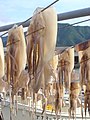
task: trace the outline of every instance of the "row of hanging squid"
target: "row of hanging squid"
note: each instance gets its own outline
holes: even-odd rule
[[[4,58],[4,51],[2,41],[0,38],[0,92],[4,92],[5,93],[9,92],[10,100],[10,111],[12,112],[14,108],[15,102],[15,100],[18,101],[18,92],[22,90],[21,94],[22,102],[28,98],[29,97],[31,97],[33,101],[33,113],[37,112],[36,111],[36,105],[37,101],[41,100],[42,102],[42,110],[43,108],[42,115],[46,110],[46,106],[49,105],[53,105],[52,112],[55,111],[56,115],[61,114],[62,108],[65,105],[64,100],[64,96],[65,90],[69,91],[69,116],[70,118],[73,114],[73,118],[75,117],[76,119],[76,109],[78,105],[80,93],[84,85],[84,101],[85,117],[86,115],[87,108],[88,106],[88,111],[90,115],[90,86],[89,88],[90,82],[90,74],[89,76],[90,68],[89,58],[90,54],[90,42],[86,42],[78,45],[73,48],[71,47],[65,50],[64,52],[56,54],[55,50],[57,37],[57,15],[55,9],[51,7],[50,7],[41,13],[42,8],[37,8],[34,13],[27,31],[26,38],[26,40],[24,35],[23,26],[15,26],[8,31],[8,36],[6,48],[7,48],[7,52]],[[80,65],[80,82],[77,82],[74,80],[79,79],[74,74],[73,76],[74,62],[74,50],[78,51]],[[16,111],[18,112],[18,105]],[[34,103],[35,105],[35,110],[34,107]]]

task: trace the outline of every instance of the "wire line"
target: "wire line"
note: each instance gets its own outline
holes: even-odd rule
[[[60,0],[57,0],[53,2],[49,5],[42,9],[39,13],[44,11],[49,8],[49,7],[53,5]],[[32,16],[30,17],[26,20],[20,23],[18,26],[22,25],[31,19],[32,19]],[[1,37],[8,33],[8,31],[6,32],[1,35],[0,36]],[[37,12],[37,14],[38,14],[38,13]]]

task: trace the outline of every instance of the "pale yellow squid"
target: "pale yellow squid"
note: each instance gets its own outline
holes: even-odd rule
[[[26,44],[24,34],[23,27],[21,26],[17,27],[19,26],[14,26],[14,27],[10,29],[8,33],[7,46],[6,62],[7,66],[7,79],[10,89],[10,104],[11,112],[13,107],[12,105],[14,105],[14,95],[16,95],[16,94],[20,88],[24,87],[19,84],[23,84],[23,81],[25,84],[25,80],[26,82],[28,78],[26,79],[23,78],[23,80],[20,80],[22,75],[24,76],[25,74],[27,77],[25,70],[27,60],[26,51]],[[11,88],[12,86],[12,90]]]
[[[89,94],[90,88],[89,84],[90,86],[90,41],[87,41],[83,43],[77,45],[76,48],[77,51],[79,56],[80,68],[80,79],[81,89],[84,89],[84,98],[85,98],[84,102],[85,116],[86,118],[86,111],[88,107],[88,112],[90,116],[90,107],[89,103],[90,99]],[[83,110],[82,112],[82,118],[83,116]],[[82,110],[84,109],[82,108],[81,108]]]
[[[27,43],[27,57],[28,69],[30,80],[28,87],[29,85],[29,90],[32,90],[33,94],[31,95],[38,93],[39,89],[42,88],[42,92],[43,92],[45,96],[45,89],[47,85],[50,80],[50,76],[53,75],[53,71],[50,65],[49,61],[53,58],[56,44],[57,32],[57,15],[55,9],[51,7],[47,8],[45,11],[41,12],[41,10],[44,8],[40,8],[38,7],[35,11],[29,25],[26,37]],[[33,95],[32,98],[34,98]],[[52,21],[51,19],[52,17]]]
[[[70,104],[71,105],[70,101],[71,103],[70,98],[70,90],[71,76],[72,71],[74,67],[74,48],[70,47],[72,48],[68,48],[59,55],[59,62],[58,66],[59,72],[59,82],[63,84],[61,85],[66,87],[64,88],[69,91],[69,110],[71,108]],[[69,120],[71,116],[70,117],[70,112],[69,115]]]

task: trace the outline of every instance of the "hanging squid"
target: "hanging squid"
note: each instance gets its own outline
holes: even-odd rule
[[[63,97],[64,95],[64,89],[62,85],[60,84],[58,83],[60,82],[55,83],[57,82],[52,82],[48,84],[48,86],[45,91],[46,91],[46,92],[45,96],[43,93],[42,100],[43,105],[42,103],[43,110],[42,113],[44,113],[46,109],[52,110],[51,111],[51,112],[55,111],[56,116],[61,113],[62,108],[64,105]],[[47,107],[51,106],[50,107],[50,108]]]
[[[29,68],[28,68],[31,80],[31,85],[34,92],[38,92],[38,91],[41,87],[45,88],[44,83],[49,82],[44,80],[48,80],[44,77],[48,77],[46,75],[46,70],[48,70],[50,74],[51,70],[49,63],[48,63],[52,58],[53,57],[56,44],[57,30],[57,16],[56,11],[52,8],[51,7],[45,10],[46,11],[41,12],[42,8],[37,8],[35,11],[30,23],[27,34],[27,56],[28,64]],[[52,21],[51,19],[52,17]]]
[[[89,94],[90,88],[89,90],[90,85],[89,87],[90,79],[90,41],[86,41],[86,42],[80,44],[76,46],[76,52],[77,50],[79,55],[80,69],[80,79],[81,87],[83,90],[85,85],[84,96],[84,100],[85,98],[84,103],[85,115],[86,117],[86,111],[88,107],[88,112],[90,116],[90,104],[89,106],[90,100]],[[83,116],[83,113],[82,114]]]
[[[79,96],[81,90],[80,83],[78,80],[79,80],[79,77],[76,72],[72,72],[72,78],[71,76],[72,80],[70,86],[70,106],[68,111],[69,113],[69,117],[70,119],[72,115],[74,120],[74,117],[76,120],[76,110],[78,106],[79,100],[78,96]]]
[[[46,84],[48,84],[50,77],[53,74],[49,62],[52,58],[54,56],[54,52],[56,44],[57,30],[57,16],[56,12],[53,8],[49,7],[49,8],[42,12],[42,8],[37,8],[34,13],[32,19],[31,19],[27,34],[27,57],[28,69],[30,80],[28,85],[30,90],[34,93],[32,93],[32,98],[36,98],[35,95],[39,90],[41,87],[43,90],[44,95],[45,93]],[[32,100],[35,101],[37,100]],[[52,17],[52,21],[51,19]]]
[[[60,114],[61,116],[61,112],[62,108],[64,105],[63,96],[64,98],[64,85],[63,87],[62,83],[56,82],[56,88],[55,101],[55,111],[56,115]]]
[[[27,80],[23,78],[24,79],[20,80],[21,78],[20,78],[23,73],[23,77],[25,73],[24,72],[26,64],[27,57],[26,56],[26,45],[24,36],[23,27],[21,26],[18,27],[16,26],[14,27],[13,28],[9,30],[8,34],[7,47],[7,53],[6,57],[7,67],[7,80],[10,86],[10,98],[11,104],[12,102],[14,105],[14,95],[16,95],[16,94],[20,88],[21,88],[23,87],[19,84],[23,84],[24,81],[22,80],[26,80],[25,81]],[[11,105],[11,109],[12,107],[12,103]],[[12,90],[11,88],[12,86]]]
[[[43,92],[44,95],[43,102],[44,100],[43,105],[43,114],[45,112],[47,104],[48,104],[50,103],[48,102],[53,103],[49,101],[51,100],[49,99],[53,98],[53,101],[55,99],[53,95],[54,90],[55,92],[55,87],[53,88],[54,83],[55,83],[58,78],[57,77],[57,71],[58,59],[58,55],[54,55],[53,58],[49,61],[49,65],[50,67],[48,70],[45,65],[44,67],[44,72],[45,78],[44,76],[45,82],[44,85],[45,83],[45,91],[43,91],[44,93]],[[47,82],[46,81],[49,81],[49,83]]]
[[[70,85],[71,79],[71,73],[74,67],[74,48],[71,48],[67,49],[61,54],[60,55],[58,67],[59,69],[59,80],[64,83],[65,83],[65,88],[68,89]]]
[[[77,50],[79,55],[80,69],[80,81],[82,86],[87,84],[88,82],[89,80],[90,82],[90,78],[89,71],[90,73],[89,67],[90,69],[90,63],[89,65],[90,59],[89,61],[90,57],[89,59],[90,53],[89,54],[90,48],[90,41],[89,41],[82,43],[76,46],[76,50]]]
[[[67,49],[62,53],[59,55],[59,62],[58,66],[59,76],[59,84],[60,82],[62,86],[65,86],[65,89],[69,91],[69,103],[70,101],[69,105],[69,109],[71,110],[70,103],[71,105],[70,96],[70,90],[71,76],[72,71],[74,67],[74,48],[69,48]]]

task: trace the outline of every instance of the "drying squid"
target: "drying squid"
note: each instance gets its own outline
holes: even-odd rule
[[[62,83],[57,82],[56,84],[56,88],[55,101],[55,111],[56,115],[61,114],[62,107],[64,106],[63,95],[64,97],[64,87]]]
[[[42,8],[37,8],[34,13],[32,19],[31,19],[27,34],[27,54],[28,70],[30,79],[29,84],[29,89],[31,89],[33,93],[32,97],[33,99],[33,94],[35,97],[35,93],[37,93],[41,87],[43,90],[44,96],[45,94],[45,90],[46,86],[48,83],[50,79],[50,76],[54,75],[50,65],[49,62],[52,58],[54,56],[54,52],[56,44],[57,32],[57,16],[56,11],[52,8],[51,7],[45,10],[46,11],[41,12]],[[52,26],[53,23],[53,28]],[[46,104],[46,99],[45,102]],[[52,21],[51,19],[52,17]]]
[[[38,92],[42,85],[44,86],[43,88],[45,88],[45,87],[44,84],[46,79],[45,78],[45,69],[49,71],[50,74],[50,67],[48,63],[52,58],[53,57],[56,44],[57,30],[57,16],[56,11],[52,8],[51,7],[45,10],[46,11],[41,12],[42,8],[37,8],[35,11],[30,23],[30,25],[28,29],[27,36],[27,57],[29,69],[28,68],[30,76],[32,75],[33,76],[32,78],[30,77],[32,80],[31,79],[32,89],[35,91],[33,92]],[[51,19],[52,17],[52,21]],[[53,27],[52,25],[53,23]]]
[[[80,78],[81,84],[82,86],[87,84],[88,82],[89,80],[90,82],[90,74],[89,76],[90,69],[89,71],[90,67],[90,63],[89,65],[90,61],[89,58],[90,60],[90,41],[88,41],[83,43],[82,43],[76,46],[76,50],[77,50],[79,55],[80,69]]]
[[[70,78],[71,74],[71,73],[74,67],[74,48],[71,48],[67,49],[61,54],[60,55],[58,67],[59,69],[59,80],[65,83],[65,87],[66,89],[69,88],[71,80],[71,76]]]
[[[53,57],[49,62],[47,68],[45,65],[44,68],[44,72],[45,78],[44,76],[45,80],[45,84],[44,82],[45,86],[45,91],[42,92],[44,92],[44,96],[42,102],[43,100],[43,112],[42,112],[43,114],[46,109],[47,104],[51,104],[52,102],[52,104],[56,102],[54,102],[55,98],[55,92],[54,94],[55,88],[55,86],[54,88],[55,84],[56,83],[52,83],[56,81],[56,78],[58,81],[57,72],[58,59],[58,55],[54,55]],[[52,100],[50,99],[53,98]],[[49,84],[48,82],[49,80]]]
[[[8,33],[7,48],[6,63],[7,61],[7,80],[10,86],[10,98],[11,106],[10,104],[11,112],[13,107],[12,105],[14,105],[14,94],[15,96],[18,91],[16,90],[20,89],[19,86],[20,85],[15,85],[19,83],[20,84],[24,81],[21,81],[20,79],[21,83],[19,81],[20,77],[20,76],[25,68],[26,64],[27,57],[26,56],[26,44],[24,35],[23,28],[22,26],[16,27],[18,26],[14,26],[14,27],[10,29]],[[12,90],[11,88],[12,85]],[[22,87],[21,85],[20,87]]]
[[[62,107],[64,106],[63,95],[64,97],[64,87],[61,82],[60,84],[59,81],[55,82],[56,81],[49,83],[49,88],[46,90],[49,90],[45,92],[47,92],[47,97],[46,95],[47,99],[47,105],[51,105],[52,106],[51,110],[52,108],[52,112],[55,111],[56,115],[61,114]]]
[[[69,117],[70,119],[72,115],[74,120],[74,117],[76,120],[76,111],[77,107],[80,107],[81,106],[79,96],[81,89],[79,78],[79,75],[77,71],[73,70],[71,74],[71,78],[70,91],[70,98],[69,102],[70,100],[69,113]]]
[[[80,83],[75,81],[73,81],[72,83],[71,81],[70,88],[70,103],[69,112],[69,116],[70,118],[72,114],[74,120],[74,117],[76,120],[76,111],[78,99],[78,97],[80,93],[81,87],[80,88]]]
[[[84,103],[85,115],[86,117],[86,111],[88,107],[89,116],[90,114],[90,107],[89,102],[90,104],[89,91],[90,77],[90,41],[86,41],[86,42],[80,44],[76,46],[76,51],[77,51],[79,55],[80,69],[80,78],[81,88],[84,89],[84,100],[85,98]],[[82,114],[83,116],[83,113]]]
[[[8,33],[7,48],[7,73],[8,77],[10,74],[10,78],[8,78],[8,82],[10,82],[12,76],[12,80],[14,76],[14,80],[11,82],[16,82],[20,75],[23,69],[24,71],[26,64],[26,45],[24,36],[23,27],[21,26],[18,27],[10,29]],[[11,71],[15,73],[10,73]]]

